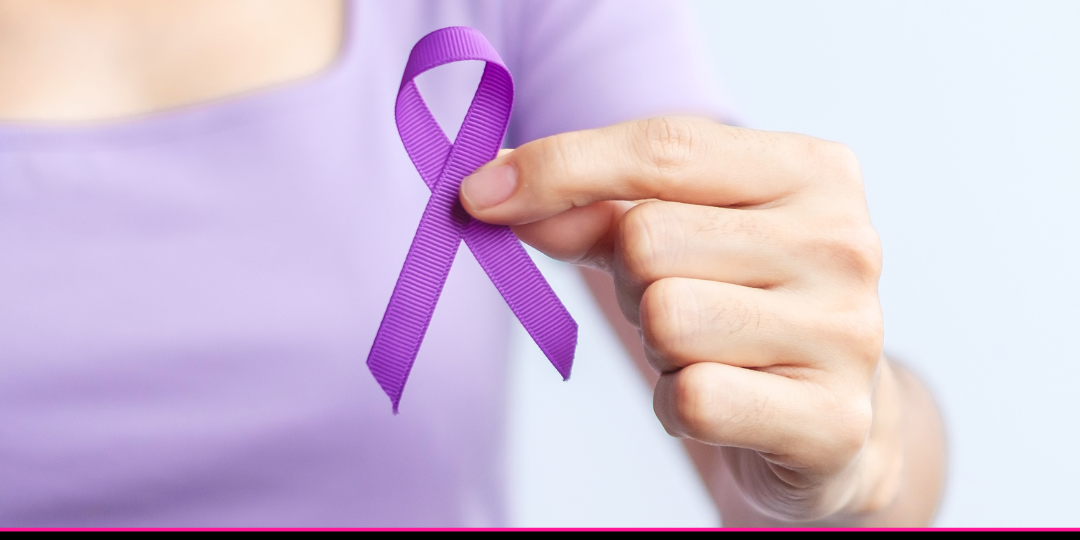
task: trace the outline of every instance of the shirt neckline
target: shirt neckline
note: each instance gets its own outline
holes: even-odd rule
[[[347,74],[354,60],[357,41],[356,31],[357,5],[353,0],[344,0],[344,26],[337,53],[331,63],[314,73],[286,81],[256,88],[238,93],[123,118],[69,123],[0,121],[0,153],[15,148],[50,146],[70,147],[146,143],[248,122],[264,116],[267,109],[280,108],[290,103],[303,102],[333,86]]]

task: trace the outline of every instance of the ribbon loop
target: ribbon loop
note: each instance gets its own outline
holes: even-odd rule
[[[577,325],[533,263],[513,232],[507,227],[491,225],[471,218],[461,206],[457,195],[462,179],[496,156],[508,126],[513,98],[513,80],[498,54],[479,31],[464,27],[449,27],[430,33],[417,43],[410,55],[396,101],[395,116],[401,139],[420,176],[432,191],[366,363],[376,379],[390,398],[397,413],[403,389],[462,239],[466,244],[520,321],[564,379],[569,377],[577,339]],[[413,81],[423,72],[445,64],[465,60],[486,61],[485,70],[455,141],[451,143],[435,120]]]

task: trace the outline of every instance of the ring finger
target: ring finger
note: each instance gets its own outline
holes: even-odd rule
[[[801,369],[834,357],[842,343],[834,343],[833,332],[823,321],[820,309],[798,304],[803,301],[796,295],[781,291],[770,291],[712,281],[680,278],[665,278],[650,285],[642,298],[640,316],[642,334],[646,355],[653,367],[662,373],[672,372],[696,363],[713,362],[739,367],[756,368],[780,366],[784,369]]]
[[[789,282],[796,274],[798,266],[785,247],[790,234],[782,233],[790,228],[785,225],[783,215],[777,211],[721,208],[662,201],[650,201],[632,208],[622,217],[615,247],[615,260],[619,278],[645,285],[666,277],[677,277],[717,281],[755,288],[769,288]]]

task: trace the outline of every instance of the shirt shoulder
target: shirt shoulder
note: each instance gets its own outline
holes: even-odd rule
[[[681,0],[518,0],[510,3],[499,0],[396,0],[392,3],[364,1],[357,14],[380,12],[395,20],[382,28],[389,41],[414,43],[423,35],[441,27],[459,25],[476,27],[492,42],[511,70],[515,83],[515,107],[507,142],[515,147],[530,140],[562,132],[599,127],[637,118],[665,115],[691,114],[707,116],[723,121],[734,117],[720,92],[712,62],[708,58],[691,5]]]

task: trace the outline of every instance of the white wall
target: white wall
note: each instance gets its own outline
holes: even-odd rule
[[[699,3],[707,38],[733,101],[756,128],[803,132],[847,143],[861,157],[873,220],[883,240],[886,264],[880,290],[886,317],[887,347],[924,374],[939,395],[948,424],[951,463],[947,496],[938,525],[1080,525],[1080,451],[1080,351],[1077,347],[1080,326],[1080,134],[1080,2],[984,1],[887,2],[705,1]]]
[[[894,1],[698,0],[703,31],[730,98],[750,127],[799,132],[845,142],[861,157],[874,224],[882,237],[887,262],[880,289],[887,323],[887,349],[923,374],[939,396],[948,424],[951,460],[946,500],[936,524],[944,526],[1080,526],[1080,344],[1080,54],[1080,1]],[[519,336],[514,362],[513,505],[514,522],[523,525],[709,525],[716,519],[677,444],[665,436],[651,412],[649,392],[638,382],[571,272],[545,267],[581,322],[583,336],[574,384],[561,384],[524,336]]]

